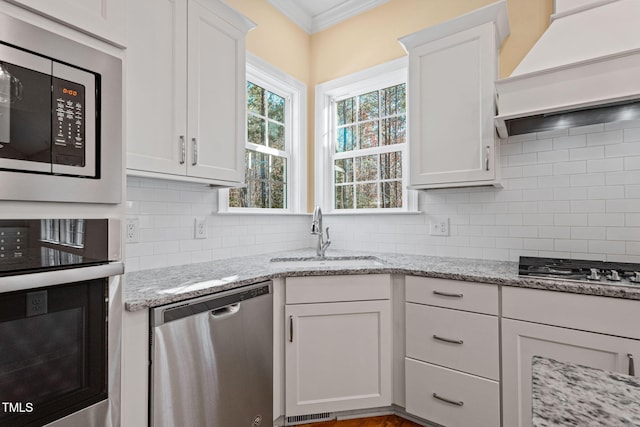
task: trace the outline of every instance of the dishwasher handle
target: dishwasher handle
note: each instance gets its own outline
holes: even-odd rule
[[[217,319],[231,316],[239,312],[240,308],[240,303],[235,304],[231,305],[228,306],[213,310],[210,313],[213,318]]]

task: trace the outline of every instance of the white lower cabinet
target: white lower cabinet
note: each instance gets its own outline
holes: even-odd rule
[[[390,280],[389,275],[373,276],[347,276],[286,278],[285,333],[285,409],[286,417],[387,406],[392,403],[391,380],[392,362]],[[299,299],[300,288],[314,290],[306,301]],[[382,291],[370,293],[370,288]]]
[[[428,278],[406,277],[406,349],[405,370],[406,392],[406,412],[424,419],[448,427],[495,427],[500,425],[500,389],[498,307],[498,286]]]
[[[406,363],[406,409],[409,413],[444,426],[477,427],[496,427],[500,425],[500,395],[498,382],[439,366],[407,358]]]
[[[629,374],[633,366],[633,360],[640,359],[640,340],[596,333],[616,329],[620,335],[625,334],[638,338],[637,324],[640,319],[636,301],[526,289],[504,287],[503,293],[502,348],[503,423],[504,427],[530,427],[532,420],[532,356],[541,356],[594,368]],[[595,332],[579,330],[573,328],[591,329]],[[562,310],[555,310],[556,306]]]

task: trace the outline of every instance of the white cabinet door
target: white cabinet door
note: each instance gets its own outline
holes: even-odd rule
[[[8,0],[11,2],[27,8],[89,34],[119,46],[125,46],[125,0]]]
[[[135,0],[127,3],[127,29],[130,42],[127,51],[127,172],[132,175],[210,183],[223,186],[233,186],[244,180],[244,155],[246,94],[245,59],[245,34],[254,25],[220,1],[174,0]]]
[[[186,90],[187,68],[187,0],[137,0],[127,2],[128,23],[127,78],[126,114],[127,118],[127,166],[129,170],[154,172],[184,176],[186,172],[186,148],[187,94]]]
[[[532,409],[531,395],[532,379],[532,357],[536,355],[614,372],[629,373],[629,354],[637,361],[640,357],[640,341],[569,329],[507,319],[503,319],[502,324],[503,426],[531,427]]]
[[[188,135],[189,157],[187,168],[189,176],[239,182],[244,181],[244,151],[246,92],[244,31],[232,26],[208,8],[196,1],[189,1],[188,23],[188,90],[189,104]]]
[[[390,300],[286,305],[285,310],[286,329],[285,340],[286,376],[286,415],[291,416],[386,406],[391,405],[391,313]]]
[[[411,165],[411,186],[454,185],[478,181],[491,181],[496,178],[494,125],[493,118],[495,112],[493,83],[497,76],[497,68],[494,23],[489,23],[415,47],[409,51],[410,64],[409,73],[409,118]]]

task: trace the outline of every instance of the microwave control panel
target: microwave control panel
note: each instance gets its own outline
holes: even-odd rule
[[[52,99],[53,104],[52,113],[52,164],[85,167],[85,89],[83,85],[67,81],[56,77],[52,77],[53,94]]]

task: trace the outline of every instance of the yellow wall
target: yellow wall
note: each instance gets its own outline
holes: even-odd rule
[[[397,40],[401,37],[448,20],[494,2],[496,0],[393,0],[353,18],[310,36],[290,21],[265,0],[225,0],[230,5],[258,24],[257,28],[250,32],[247,38],[247,49],[276,67],[298,79],[307,85],[308,106],[308,139],[307,143],[308,167],[308,211],[313,209],[314,170],[314,118],[313,114],[315,85],[343,76],[404,56],[405,52]],[[547,27],[553,9],[551,0],[507,0],[511,33],[503,44],[500,56],[500,77],[509,76]]]

